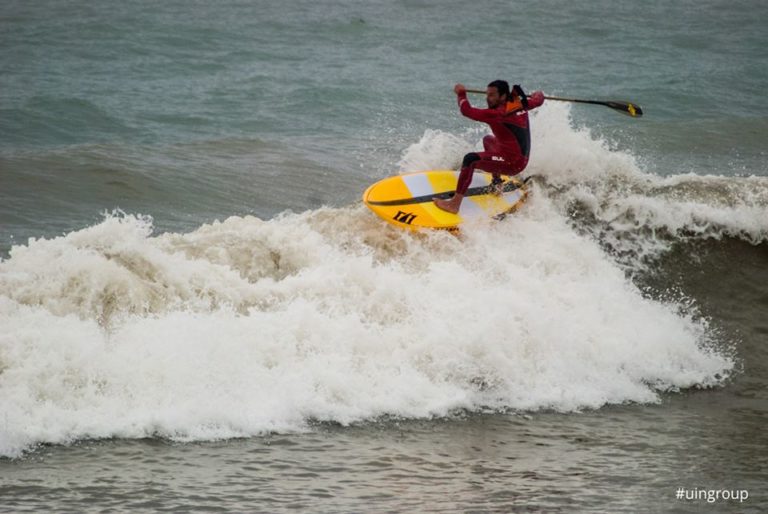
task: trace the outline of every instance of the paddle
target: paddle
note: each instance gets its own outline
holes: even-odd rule
[[[603,105],[629,116],[634,117],[638,117],[642,116],[643,112],[640,106],[631,102],[615,101],[606,101],[590,100],[566,98],[561,97],[545,96],[544,98],[548,100],[561,101],[577,103],[582,103],[599,105]],[[471,93],[486,94],[486,90],[474,89],[467,89],[466,92]]]

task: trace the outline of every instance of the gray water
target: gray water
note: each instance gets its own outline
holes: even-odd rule
[[[747,488],[757,495],[764,478],[750,463],[766,442],[764,433],[718,432],[725,422],[747,422],[754,415],[734,407],[726,413],[708,406],[712,395],[696,393],[668,401],[666,406],[613,407],[568,418],[550,413],[531,416],[474,415],[468,418],[422,422],[385,422],[348,428],[318,427],[310,434],[289,437],[269,436],[257,439],[175,445],[150,440],[94,442],[64,449],[43,449],[39,455],[15,465],[11,511],[49,504],[62,511],[157,510],[245,511],[268,512],[292,510],[316,512],[529,512],[618,511],[687,512],[710,508],[717,511],[757,511],[754,497],[745,504],[674,499],[678,486],[692,489],[714,483],[732,490]],[[712,439],[726,438],[734,442],[730,448],[710,446]],[[689,411],[684,416],[673,414],[684,409]]]
[[[766,3],[708,2],[614,2],[513,4],[412,1],[384,2],[3,2],[0,14],[0,511],[38,511],[475,512],[765,512],[768,300],[768,132]],[[401,233],[358,204],[368,184],[397,172],[458,166],[464,153],[479,145],[485,129],[458,115],[452,84],[481,87],[497,77],[563,97],[631,100],[643,106],[645,117],[634,120],[603,107],[548,102],[532,114],[534,196],[519,213],[498,225],[475,227],[462,235]],[[679,487],[688,491],[749,491],[747,500],[676,497]]]

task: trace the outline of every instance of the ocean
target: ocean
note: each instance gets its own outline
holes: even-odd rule
[[[749,0],[474,2],[419,0],[34,1],[6,0],[0,12],[0,512],[19,512],[765,512],[768,508],[768,96],[768,3]],[[488,128],[459,114],[452,85],[481,88],[498,77],[550,95],[637,102],[646,114],[632,119],[602,106],[549,101],[532,113],[531,200],[506,220],[471,223],[459,233],[402,231],[377,218],[359,200],[368,184],[405,171],[458,168],[464,154],[480,147]]]

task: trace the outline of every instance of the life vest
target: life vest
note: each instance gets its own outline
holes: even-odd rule
[[[512,100],[507,101],[505,108],[505,114],[510,114],[523,109],[522,101],[516,97]]]
[[[510,116],[521,111],[526,117],[526,127],[521,127],[511,123],[503,123],[514,135],[518,143],[521,152],[523,156],[528,157],[530,150],[530,130],[527,124],[527,116],[528,102],[527,96],[519,85],[514,85],[510,97],[505,106],[505,116]]]
[[[505,114],[509,114],[521,110],[528,110],[528,101],[527,96],[522,89],[521,86],[516,84],[514,86],[506,105],[505,110]]]

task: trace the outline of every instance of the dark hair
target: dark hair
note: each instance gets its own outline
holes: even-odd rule
[[[500,80],[495,80],[489,83],[487,87],[492,87],[496,88],[500,96],[505,94],[509,98],[510,89],[508,81]]]

